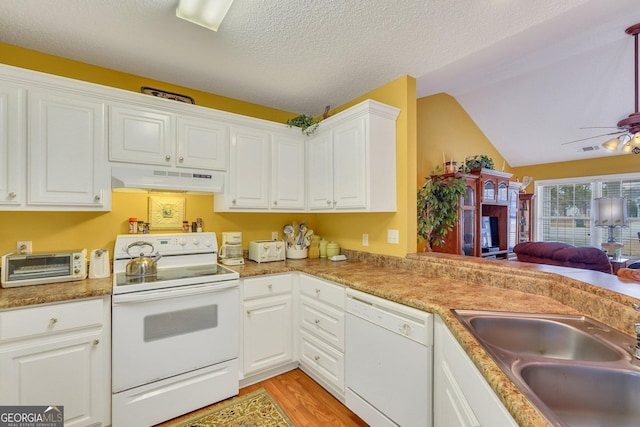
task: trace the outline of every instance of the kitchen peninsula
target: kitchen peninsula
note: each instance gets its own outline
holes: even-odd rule
[[[259,264],[249,261],[243,266],[235,267],[242,278],[292,272],[301,272],[432,313],[437,314],[455,337],[512,416],[520,426],[540,426],[548,424],[542,416],[509,380],[472,336],[453,315],[449,309],[505,310],[523,312],[574,314],[585,314],[628,334],[632,334],[632,326],[638,315],[630,304],[640,302],[635,284],[622,282],[614,276],[601,273],[585,273],[571,269],[552,269],[518,262],[485,260],[444,254],[418,253],[399,258],[345,250],[349,262],[334,262],[323,260],[294,260]],[[110,295],[110,279],[99,279],[73,283],[35,286],[0,290],[0,310],[28,305],[58,302]],[[603,287],[594,285],[599,279]]]

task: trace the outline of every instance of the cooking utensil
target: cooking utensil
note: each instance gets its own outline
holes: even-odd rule
[[[125,269],[126,271],[126,276],[143,277],[157,275],[157,261],[163,256],[159,253],[153,258],[145,256],[141,250],[138,257],[128,262]],[[137,246],[143,247],[148,245],[153,253],[154,249],[154,246],[147,242],[141,241],[137,241],[128,245],[126,251],[129,256],[133,258],[130,252],[130,248]]]
[[[294,242],[294,229],[292,225],[291,224],[287,224],[283,227],[283,231],[286,237],[286,242],[288,246],[293,246]]]

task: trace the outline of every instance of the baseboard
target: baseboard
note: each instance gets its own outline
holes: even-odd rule
[[[248,376],[240,379],[239,386],[240,384],[240,388],[245,387],[290,371],[296,369],[299,365],[297,361],[293,361],[283,365],[265,370]]]

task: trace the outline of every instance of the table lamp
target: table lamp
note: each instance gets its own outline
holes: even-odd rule
[[[595,199],[597,216],[595,222],[595,226],[608,228],[609,232],[607,242],[601,244],[602,248],[606,251],[609,256],[615,259],[618,259],[618,252],[623,246],[623,244],[615,240],[614,229],[618,227],[624,227],[628,226],[626,199],[622,197],[611,197],[609,198],[599,198]]]

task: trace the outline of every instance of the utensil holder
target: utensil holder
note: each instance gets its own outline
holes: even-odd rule
[[[308,248],[301,248],[297,245],[294,246],[286,248],[286,257],[289,259],[304,259],[308,257]]]

